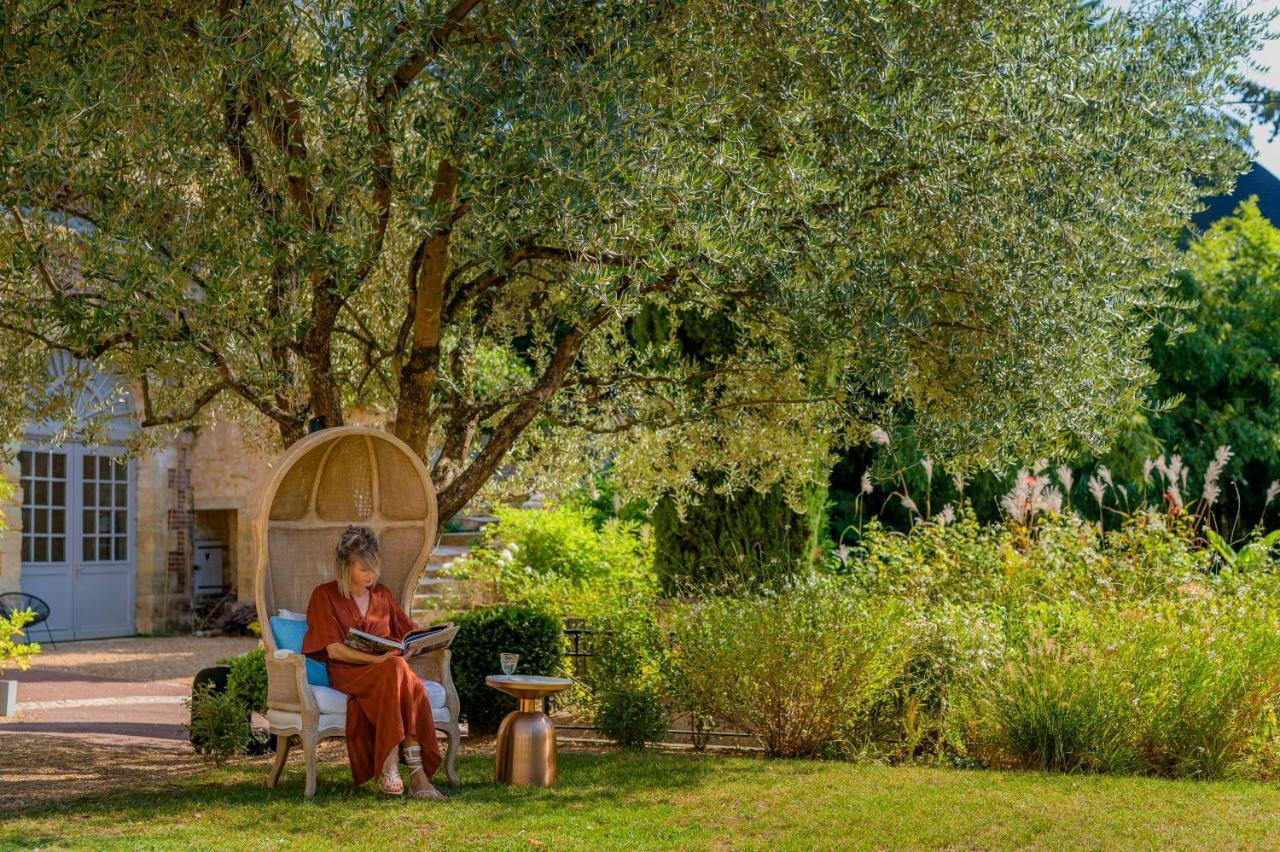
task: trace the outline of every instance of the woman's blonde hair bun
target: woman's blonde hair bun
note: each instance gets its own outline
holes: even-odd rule
[[[353,562],[358,560],[380,574],[381,564],[379,554],[379,541],[377,535],[370,527],[361,525],[348,525],[340,535],[335,550],[335,568],[340,589],[346,597],[351,595],[349,579],[350,568]]]

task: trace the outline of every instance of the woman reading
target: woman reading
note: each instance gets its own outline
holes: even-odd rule
[[[425,686],[400,654],[373,655],[348,647],[344,641],[348,630],[353,627],[376,636],[398,639],[415,627],[388,589],[378,582],[380,573],[379,544],[375,533],[366,526],[348,526],[337,543],[335,564],[336,580],[318,586],[312,593],[307,609],[307,630],[303,643],[303,654],[326,663],[331,687],[348,694],[346,725],[347,748],[354,785],[360,786],[381,770],[379,792],[398,796],[405,792],[398,765],[401,754],[410,771],[409,782],[412,795],[417,798],[444,799],[429,779],[442,761]]]

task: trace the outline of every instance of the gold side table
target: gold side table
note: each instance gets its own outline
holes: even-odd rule
[[[486,678],[486,684],[519,699],[519,709],[508,714],[501,723],[497,736],[495,767],[495,780],[517,786],[548,786],[556,780],[557,772],[555,727],[542,708],[542,699],[572,686],[570,679],[524,675],[491,675]]]

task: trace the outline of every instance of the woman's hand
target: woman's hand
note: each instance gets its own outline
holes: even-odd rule
[[[385,661],[392,654],[380,655],[370,654],[350,647],[340,642],[327,645],[326,650],[330,659],[353,664],[368,665]]]

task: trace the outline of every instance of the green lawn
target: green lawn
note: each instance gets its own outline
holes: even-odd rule
[[[1175,782],[1119,777],[1045,775],[736,758],[649,754],[561,754],[561,777],[553,789],[537,790],[501,788],[489,782],[490,759],[469,757],[461,762],[464,784],[446,804],[383,799],[369,790],[352,792],[344,765],[323,768],[320,793],[309,803],[301,797],[301,769],[295,765],[276,792],[264,789],[265,765],[254,763],[214,770],[199,779],[143,790],[113,792],[31,810],[0,813],[0,848],[61,847],[124,848],[387,848],[394,842],[409,848],[475,847],[511,849],[708,848],[990,847],[1089,848],[1280,848],[1280,790],[1264,784]]]

